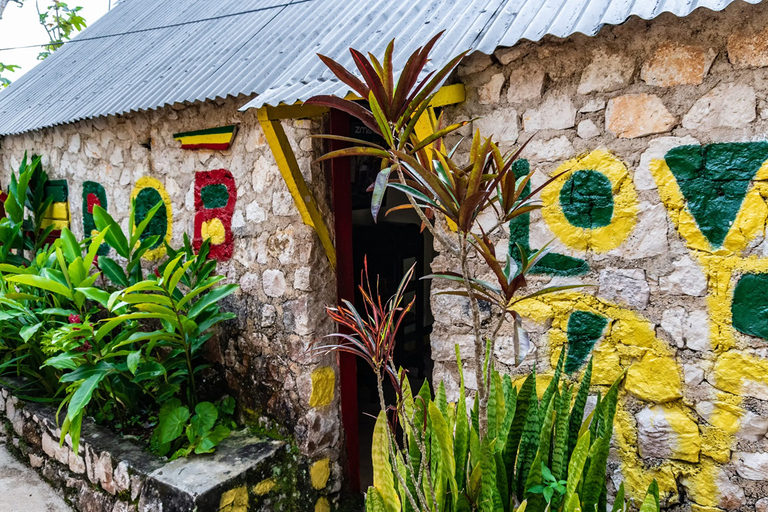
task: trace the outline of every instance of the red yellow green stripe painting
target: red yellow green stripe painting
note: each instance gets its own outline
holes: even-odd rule
[[[231,125],[229,126],[219,127],[196,131],[186,132],[174,134],[174,139],[180,141],[182,149],[191,150],[198,150],[202,149],[213,150],[225,150],[229,149],[236,134],[237,130],[237,125]]]

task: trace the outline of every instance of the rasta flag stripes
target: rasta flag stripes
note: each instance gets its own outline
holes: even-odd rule
[[[237,132],[237,125],[227,126],[195,131],[174,134],[174,139],[180,141],[182,149],[191,150],[205,149],[210,150],[225,150],[229,149]]]

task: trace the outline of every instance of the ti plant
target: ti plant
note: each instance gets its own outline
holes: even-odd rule
[[[464,121],[442,128],[440,120],[427,134],[417,132],[417,123],[425,114],[440,86],[467,52],[462,53],[437,70],[425,73],[431,50],[439,38],[439,34],[410,56],[399,77],[395,80],[392,61],[394,41],[389,44],[382,61],[372,55],[366,56],[354,49],[350,51],[362,79],[328,57],[319,56],[336,76],[367,103],[326,96],[311,97],[306,103],[339,109],[359,119],[383,140],[383,144],[332,135],[318,136],[347,143],[352,147],[327,153],[320,160],[340,157],[369,156],[381,158],[381,167],[373,185],[371,211],[374,218],[378,216],[386,189],[391,188],[404,192],[412,209],[448,253],[460,260],[460,272],[447,272],[430,276],[455,282],[460,288],[442,292],[466,297],[471,305],[474,339],[473,361],[478,385],[481,438],[487,434],[490,368],[481,366],[488,354],[493,354],[499,332],[506,321],[513,321],[513,341],[518,365],[527,353],[527,339],[515,308],[517,302],[526,298],[571,287],[549,287],[527,295],[519,293],[527,285],[525,275],[546,252],[541,250],[529,256],[521,250],[521,265],[514,269],[510,258],[497,255],[492,240],[510,220],[541,207],[532,199],[542,187],[525,194],[531,175],[518,177],[513,166],[521,150],[504,154],[492,140],[475,132],[468,157],[461,162],[455,157],[456,147],[448,151],[442,139],[468,123]],[[481,323],[480,304],[481,300],[493,306],[498,320],[488,332]],[[491,227],[484,227],[477,219],[493,214],[496,220]],[[486,268],[472,269],[470,263],[476,255]],[[491,272],[497,282],[491,283],[478,277]],[[453,230],[445,229],[433,220],[437,215]]]

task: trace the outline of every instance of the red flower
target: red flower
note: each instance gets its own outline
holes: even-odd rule
[[[80,316],[76,314],[70,314],[68,318],[68,322],[71,324],[78,324],[82,323],[81,320]]]
[[[154,269],[154,273],[156,276],[156,277],[160,278],[161,276],[158,269],[156,269],[158,268]]]
[[[87,352],[91,350],[92,346],[87,340],[86,340],[84,344],[81,346],[75,349],[75,351],[80,352]]]

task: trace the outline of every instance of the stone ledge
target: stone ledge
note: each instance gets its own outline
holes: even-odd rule
[[[68,435],[60,447],[60,431],[55,422],[56,409],[50,405],[21,401],[6,388],[0,387],[0,442],[6,442],[14,454],[39,471],[47,481],[60,491],[76,510],[92,512],[161,512],[212,511],[243,512],[247,510],[280,510],[281,496],[271,497],[281,491],[276,485],[273,477],[287,471],[275,471],[276,467],[295,465],[287,442],[257,439],[244,432],[236,432],[222,442],[215,453],[169,461],[150,453],[138,442],[120,437],[88,420],[83,423],[80,447],[77,455],[72,449],[71,440]],[[270,482],[266,489],[272,493],[259,491],[265,489],[264,482]]]

